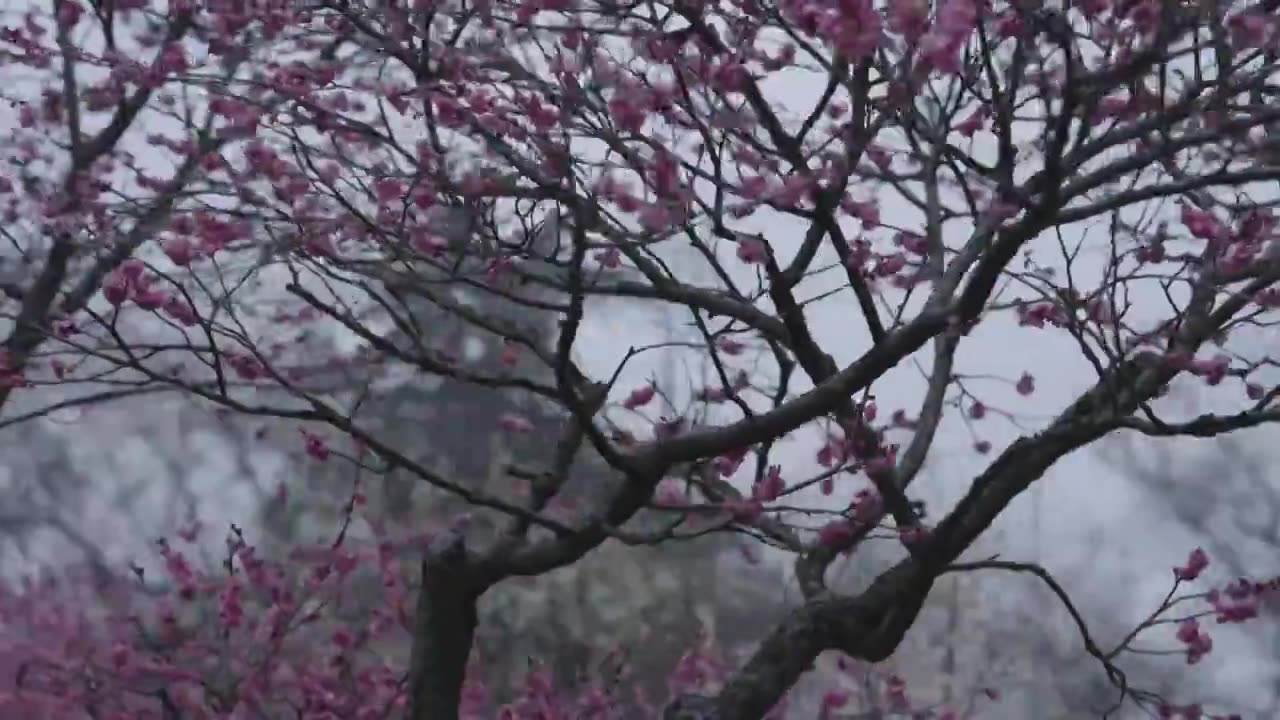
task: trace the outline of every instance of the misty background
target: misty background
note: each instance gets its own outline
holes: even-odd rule
[[[414,521],[443,523],[463,508],[401,479],[360,476],[338,458],[322,462],[308,456],[296,423],[239,417],[189,398],[159,392],[45,411],[93,388],[52,384],[18,391],[0,417],[0,571],[10,578],[66,564],[114,569],[127,563],[155,565],[155,542],[198,520],[211,562],[233,522],[254,542],[270,548],[330,538],[355,481],[377,502],[412,513]],[[1189,550],[1201,545],[1213,561],[1203,583],[1216,585],[1239,576],[1275,573],[1280,552],[1280,482],[1267,470],[1280,456],[1272,431],[1264,428],[1212,440],[1162,440],[1118,434],[1061,461],[1012,506],[968,555],[1042,563],[1066,586],[1103,646],[1113,644],[1157,607]],[[693,543],[634,549],[611,542],[576,566],[505,586],[487,596],[481,608],[497,630],[481,644],[508,660],[513,678],[533,655],[569,674],[612,643],[634,651],[646,682],[659,692],[669,671],[699,631],[732,652],[750,648],[798,596],[790,582],[790,559],[742,538],[714,537]],[[929,605],[896,655],[870,672],[842,672],[830,656],[800,690],[844,683],[873,701],[887,676],[898,672],[921,702],[954,704],[968,717],[1012,720],[1092,717],[1115,699],[1101,667],[1086,655],[1063,607],[1034,579],[987,572],[952,575],[937,584]],[[978,389],[991,411],[980,421],[950,407],[914,494],[939,517],[1004,445],[1057,413],[1094,379],[1070,337],[997,319],[982,324],[961,347],[956,370]],[[526,462],[552,442],[555,424],[528,407],[517,408],[536,422],[536,432],[517,444],[499,431],[499,420],[517,401],[481,390],[407,375],[382,378],[362,412],[390,435],[417,446],[421,459],[478,482],[498,482],[495,456]],[[1280,631],[1267,618],[1242,626],[1211,626],[1216,650],[1196,668],[1183,663],[1171,627],[1147,634],[1141,646],[1173,655],[1126,656],[1121,663],[1135,686],[1229,706],[1251,718],[1280,716]],[[606,378],[629,348],[698,338],[682,315],[623,300],[592,301],[578,351],[587,371]],[[847,292],[807,306],[810,324],[840,365],[865,352],[870,339],[852,315]],[[709,371],[692,353],[669,353],[630,365],[617,385],[625,390],[656,378],[680,406]],[[873,388],[882,412],[918,409],[924,389],[922,368],[904,363]],[[874,541],[832,569],[835,588],[857,588],[900,552],[891,541]],[[790,477],[817,473],[815,429],[780,441],[772,455]],[[358,359],[365,348],[346,333],[287,336],[301,354]],[[772,78],[767,89],[778,104],[805,108],[822,88],[812,76]],[[1197,382],[1182,380],[1164,402],[1197,414],[1215,407]],[[802,235],[793,220],[763,211],[743,227],[778,239]],[[443,337],[479,363],[501,351],[490,338]],[[880,198],[882,215],[908,227],[912,208],[888,195]],[[809,279],[802,295],[817,297],[841,282],[833,273]],[[1011,385],[1025,371],[1036,376],[1036,393],[1022,398]],[[698,279],[698,263],[673,249],[667,259]],[[5,273],[21,273],[22,259],[8,256]],[[1274,340],[1263,331],[1255,332],[1260,354]],[[271,298],[270,275],[259,278],[261,298]],[[843,506],[814,492],[805,502]],[[9,127],[11,109],[0,107],[0,127]],[[147,159],[147,144],[135,139],[133,151]],[[992,443],[989,455],[974,450],[979,440]],[[150,131],[164,130],[164,118],[152,118]],[[147,247],[147,258],[164,262],[156,247]],[[335,397],[346,391],[335,369]],[[146,160],[163,169],[166,158]],[[257,319],[271,327],[271,312]]]

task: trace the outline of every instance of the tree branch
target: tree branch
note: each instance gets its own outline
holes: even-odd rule
[[[1111,423],[1117,428],[1136,431],[1144,435],[1155,437],[1189,436],[1207,438],[1268,423],[1280,421],[1280,409],[1273,408],[1247,411],[1230,415],[1203,414],[1191,420],[1177,423],[1167,423],[1158,419],[1146,419],[1135,417],[1118,418]]]
[[[986,569],[994,569],[1034,575],[1047,585],[1068,611],[1080,634],[1086,651],[1103,665],[1109,680],[1120,690],[1122,698],[1128,689],[1127,678],[1094,640],[1086,622],[1065,589],[1048,570],[1038,564],[993,560],[953,564],[947,568],[946,572],[962,572]]]

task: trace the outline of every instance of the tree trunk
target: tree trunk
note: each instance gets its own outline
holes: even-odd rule
[[[747,663],[731,676],[716,696],[684,696],[666,708],[662,720],[759,720],[778,704],[823,651],[836,648],[851,657],[871,662],[881,662],[892,654],[916,619],[938,573],[931,569],[922,569],[914,558],[907,558],[883,573],[861,594],[855,597],[823,596],[810,600],[794,611],[763,640]]]
[[[457,720],[459,716],[463,683],[477,625],[477,604],[480,593],[470,575],[464,538],[458,533],[452,533],[428,549],[422,562],[422,580],[415,611],[410,670],[409,699],[411,720]]]

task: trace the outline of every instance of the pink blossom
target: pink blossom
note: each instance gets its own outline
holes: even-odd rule
[[[1221,624],[1245,622],[1258,616],[1261,600],[1266,589],[1262,585],[1253,583],[1245,579],[1240,579],[1219,590],[1215,589],[1209,592],[1206,598],[1214,610],[1217,622]]]
[[[439,235],[422,230],[415,230],[410,237],[410,246],[417,252],[429,257],[436,257],[443,253],[448,247],[448,241]]]
[[[961,43],[938,32],[931,32],[925,36],[920,44],[922,58],[928,67],[938,70],[945,74],[956,75],[962,71],[961,58],[960,54],[962,47]]]
[[[1035,391],[1035,377],[1029,373],[1024,372],[1018,381],[1015,387],[1018,394],[1025,396],[1032,395]]]
[[[789,208],[795,208],[800,206],[802,202],[809,198],[816,186],[814,178],[806,175],[796,174],[788,177],[770,194],[773,202],[780,207]]]
[[[834,467],[845,462],[848,458],[850,453],[850,449],[843,438],[836,435],[829,435],[825,443],[819,451],[817,455],[817,461],[825,467]]]
[[[373,189],[375,197],[382,203],[387,203],[401,199],[404,193],[403,185],[399,179],[395,178],[379,178],[373,182]]]
[[[57,13],[56,18],[59,25],[65,28],[69,28],[75,26],[83,15],[84,11],[84,7],[74,0],[62,0],[57,5]]]
[[[743,178],[739,192],[743,198],[751,200],[760,200],[766,197],[770,191],[770,183],[769,178],[759,175],[753,175]]]
[[[1136,260],[1141,263],[1155,263],[1164,262],[1166,255],[1163,242],[1154,242],[1138,247],[1134,252]]]
[[[1200,575],[1209,565],[1209,559],[1206,552],[1200,548],[1196,548],[1190,553],[1186,562],[1183,566],[1175,567],[1174,572],[1175,577],[1181,581],[1195,581]]]
[[[1230,358],[1222,353],[1206,360],[1196,360],[1191,363],[1191,371],[1204,378],[1206,384],[1213,386],[1220,384],[1225,377],[1230,367]]]
[[[769,255],[767,245],[763,240],[754,238],[743,238],[738,241],[737,251],[737,255],[739,259],[749,264],[764,264],[768,259]]]
[[[1269,37],[1275,37],[1275,27],[1270,17],[1263,13],[1255,11],[1246,11],[1233,15],[1228,19],[1226,24],[1230,32],[1232,44],[1239,49],[1261,48],[1267,41]]]
[[[644,229],[651,232],[656,232],[669,230],[676,220],[669,207],[659,203],[646,203],[640,208],[637,219]]]
[[[846,520],[837,520],[829,523],[821,528],[818,532],[818,544],[827,547],[839,547],[854,537],[854,528],[851,523]]]
[[[847,197],[840,203],[845,211],[859,220],[863,228],[870,230],[879,226],[881,221],[879,206],[875,201],[856,201]]]
[[[1019,325],[1042,328],[1048,324],[1056,326],[1065,325],[1068,319],[1067,313],[1060,305],[1050,302],[1038,302],[1019,306],[1017,310]]]
[[[728,397],[728,392],[722,387],[706,387],[698,389],[695,393],[695,400],[710,403],[720,403],[725,401]]]
[[[508,368],[513,368],[519,363],[520,347],[518,344],[511,341],[505,341],[503,345],[499,358],[500,364]]]
[[[127,280],[131,283],[136,283],[141,280],[146,270],[146,266],[144,262],[136,258],[128,258],[119,265],[117,271]]]
[[[780,467],[776,465],[771,465],[759,482],[754,485],[752,492],[752,497],[760,501],[769,502],[775,500],[786,491],[786,482],[782,477]]]
[[[877,522],[881,515],[883,505],[879,493],[873,488],[866,488],[858,491],[850,507],[853,513],[853,519],[860,524],[865,524]]]
[[[130,284],[126,277],[118,271],[110,273],[103,284],[102,290],[104,298],[112,305],[119,306],[128,300],[130,292]]]
[[[687,498],[685,492],[677,481],[670,478],[664,478],[658,485],[655,492],[654,500],[660,504],[668,506],[682,506],[687,504]]]
[[[987,104],[983,104],[971,112],[955,126],[955,130],[964,137],[968,138],[972,138],[976,132],[984,128],[987,120],[991,117],[991,107]]]
[[[943,0],[938,11],[935,25],[920,41],[920,56],[927,66],[944,74],[955,75],[962,71],[962,51],[977,22],[978,12],[976,2],[972,0]]]
[[[149,287],[144,286],[135,288],[133,299],[136,305],[141,309],[149,311],[153,311],[161,308],[168,302],[170,298],[169,294],[161,290]]]
[[[836,13],[829,14],[823,28],[828,39],[839,50],[853,60],[860,60],[874,53],[881,41],[883,26],[880,14],[876,11],[871,0],[844,0]]]
[[[1201,629],[1198,621],[1193,617],[1183,620],[1178,624],[1176,638],[1186,646],[1185,655],[1187,664],[1195,664],[1212,651],[1213,645],[1212,638]]]
[[[750,450],[750,448],[745,446],[727,452],[722,454],[716,458],[715,464],[722,477],[729,477],[736,473],[741,466]]]
[[[889,150],[879,145],[873,143],[867,147],[865,151],[866,155],[877,168],[882,172],[887,172],[891,169],[892,161],[892,156]]]
[[[647,117],[647,112],[644,107],[633,99],[615,97],[607,103],[610,116],[617,127],[624,132],[637,133],[642,129]]]
[[[611,247],[597,252],[593,257],[600,266],[607,269],[616,269],[621,266],[621,251],[616,247]]]
[[[847,691],[841,690],[828,690],[823,694],[819,714],[819,720],[831,720],[836,717],[833,712],[845,707],[850,702],[850,695]]]
[[[301,432],[304,439],[304,448],[307,455],[318,461],[324,461],[328,459],[330,455],[330,450],[326,441],[321,435],[303,430]]]
[[[999,38],[1004,39],[1008,39],[1018,37],[1023,35],[1026,29],[1026,22],[1020,12],[1016,10],[1009,10],[998,15],[996,19],[995,30]]]
[[[28,129],[34,127],[37,121],[37,113],[36,108],[28,104],[23,104],[18,108],[19,123],[20,127]]]
[[[913,255],[923,257],[928,255],[928,242],[926,238],[918,233],[906,231],[900,231],[895,234],[893,239],[894,245],[902,248]]]
[[[724,354],[730,356],[736,356],[740,354],[744,348],[744,344],[733,338],[726,336],[721,336],[716,339],[715,344],[718,350]]]
[[[511,413],[507,413],[502,415],[499,419],[499,427],[507,432],[520,433],[530,433],[536,428],[531,421],[523,416]]]
[[[1210,211],[1199,210],[1188,204],[1183,204],[1181,214],[1181,218],[1188,231],[1195,237],[1206,240],[1214,240],[1220,238],[1225,232],[1225,228]]]
[[[171,238],[163,244],[163,251],[176,266],[184,267],[190,264],[194,256],[194,246],[188,238],[182,237]]]
[[[166,46],[162,52],[157,57],[154,69],[162,75],[166,75],[184,72],[189,66],[183,47],[179,44],[175,43]]]
[[[907,266],[907,259],[905,255],[901,253],[893,253],[881,257],[877,260],[875,268],[873,272],[877,277],[886,277],[894,275],[902,271]]]
[[[906,527],[898,529],[899,540],[905,546],[911,547],[928,538],[929,530],[921,524],[916,526]]]
[[[163,307],[163,311],[170,317],[184,327],[192,327],[198,324],[199,318],[195,310],[189,302],[176,295],[168,297],[165,301]]]
[[[654,397],[656,393],[656,387],[651,384],[634,389],[623,402],[623,407],[630,410],[634,410],[648,404]]]
[[[891,0],[887,7],[888,27],[889,31],[902,36],[909,44],[916,44],[929,28],[930,3],[926,0]]]
[[[260,379],[266,375],[266,367],[256,358],[249,355],[228,352],[224,354],[224,360],[237,376],[245,380],[255,380]]]
[[[907,696],[906,689],[906,684],[902,677],[896,674],[889,676],[885,682],[885,694],[888,706],[892,712],[901,713],[909,711],[910,707],[910,702]]]

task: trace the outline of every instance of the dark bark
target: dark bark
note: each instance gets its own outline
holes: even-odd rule
[[[437,541],[427,551],[422,562],[422,584],[415,609],[409,683],[410,719],[415,720],[456,720],[459,716],[463,683],[478,621],[477,605],[481,590],[473,580],[464,539],[459,533],[451,533]]]
[[[763,717],[812,666],[813,661],[824,651],[838,649],[851,656],[873,662],[884,660],[897,648],[918,615],[936,574],[909,557],[883,574],[864,592],[856,597],[824,596],[810,601],[795,611],[764,640],[745,666],[735,673],[715,697],[715,712],[707,717],[717,720],[740,720]]]
[[[824,650],[836,650],[870,663],[884,660],[896,649],[918,615],[935,579],[986,530],[1003,509],[1062,457],[1104,435],[1143,402],[1151,399],[1177,372],[1169,368],[1147,368],[1140,359],[1130,359],[1115,366],[1104,379],[1067,409],[1044,433],[1016,441],[975,481],[967,494],[930,535],[929,540],[919,552],[880,575],[867,590],[854,598],[822,594],[796,610],[764,640],[744,667],[734,674],[715,698],[684,698],[668,709],[667,718],[709,720],[753,720],[764,716],[786,693]]]

